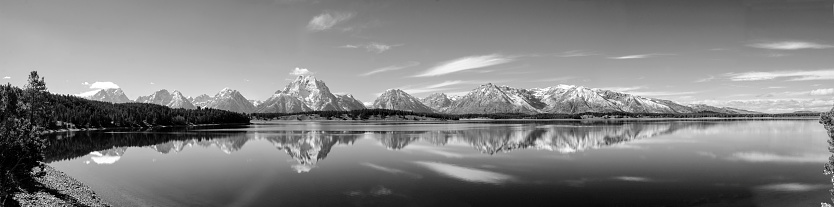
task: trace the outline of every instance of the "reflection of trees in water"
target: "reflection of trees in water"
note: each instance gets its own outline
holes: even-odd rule
[[[182,147],[192,143],[208,142],[215,143],[222,149],[226,148],[233,151],[239,149],[246,141],[245,132],[187,132],[157,131],[153,132],[139,131],[134,132],[116,132],[112,133],[94,132],[81,132],[59,135],[49,138],[50,142],[45,152],[45,162],[52,162],[72,159],[90,154],[92,152],[104,151],[116,148],[125,147],[142,147],[149,146],[162,153],[167,153],[171,151],[181,151]],[[60,139],[54,138],[60,136]]]

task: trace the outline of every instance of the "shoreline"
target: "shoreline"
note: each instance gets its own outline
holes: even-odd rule
[[[164,125],[145,127],[113,127],[91,128],[78,128],[64,129],[46,130],[42,135],[52,134],[57,133],[76,132],[95,131],[107,130],[130,129],[151,129],[160,128],[183,127],[191,127],[214,126],[221,126],[230,125],[228,126],[237,125],[248,125],[253,124],[250,120],[250,123],[240,123],[218,124],[200,124],[190,125],[172,126]]]
[[[78,206],[101,207],[107,207],[112,206],[105,201],[88,186],[60,171],[52,167],[45,163],[41,163],[44,165],[43,171],[45,175],[33,179],[42,186],[29,186],[35,189],[28,193],[26,189],[14,195],[14,199],[22,206]],[[37,167],[32,169],[32,173],[37,173],[41,170]]]
[[[760,120],[764,121],[769,120],[819,120],[819,116],[814,117],[810,116],[804,117],[712,117],[690,118],[612,118],[608,119],[600,118],[578,119],[499,119],[479,118],[452,120],[378,120],[374,119],[360,120],[319,120],[315,119],[301,120],[273,119],[272,120],[252,119],[251,124],[257,124],[283,122],[467,122],[490,121],[519,121],[523,122],[548,121],[592,121],[596,122],[613,121],[718,121],[725,120],[729,121],[734,120]]]

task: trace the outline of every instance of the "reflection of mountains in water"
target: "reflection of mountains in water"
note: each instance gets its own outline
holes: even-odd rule
[[[320,160],[324,159],[330,151],[333,146],[337,144],[352,144],[360,137],[356,134],[351,134],[311,131],[288,131],[287,133],[279,134],[270,134],[262,137],[273,144],[278,149],[284,151],[299,163],[292,167],[299,173],[308,171],[315,167],[316,163]]]
[[[552,151],[557,151],[561,153],[571,153],[635,140],[673,133],[678,130],[690,128],[701,129],[714,125],[710,123],[698,122],[667,122],[663,123],[624,123],[609,125],[551,125],[504,127],[494,127],[454,131],[444,131],[426,132],[419,134],[412,132],[401,132],[385,133],[377,138],[387,148],[396,150],[404,148],[409,144],[419,140],[438,145],[444,145],[451,142],[460,143],[466,143],[482,153],[491,154],[529,148]]]
[[[623,123],[599,125],[592,125],[576,123],[572,125],[516,125],[427,132],[420,131],[369,132],[347,131],[288,131],[276,133],[216,132],[195,132],[159,133],[148,132],[130,133],[83,133],[53,141],[47,152],[47,162],[71,159],[90,154],[105,163],[110,164],[116,161],[125,153],[126,147],[149,147],[161,153],[180,152],[188,147],[199,146],[206,148],[214,146],[225,153],[230,154],[241,149],[250,139],[265,140],[273,144],[276,148],[285,152],[298,163],[292,167],[299,172],[305,172],[314,168],[317,162],[326,158],[332,147],[338,144],[352,144],[358,139],[364,137],[372,137],[389,149],[397,150],[405,148],[411,143],[422,141],[436,145],[445,145],[449,143],[465,143],[483,153],[490,154],[528,148],[569,153],[671,133],[683,129],[702,129],[715,125],[707,122],[657,122],[655,123]]]

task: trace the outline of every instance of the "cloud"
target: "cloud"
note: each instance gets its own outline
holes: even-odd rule
[[[650,54],[645,54],[631,55],[616,57],[609,57],[609,59],[617,59],[621,60],[628,59],[639,59],[656,57],[660,56],[664,56],[675,55],[673,54],[664,54],[656,53],[652,53]]]
[[[747,46],[751,47],[764,49],[781,50],[789,50],[810,49],[821,49],[834,48],[834,45],[829,45],[810,42],[800,41],[782,41],[780,42],[770,42],[751,44]]]
[[[600,55],[600,54],[592,52],[590,52],[579,50],[574,50],[572,51],[568,51],[555,55],[558,57],[580,57],[593,56]]]
[[[834,98],[822,98],[820,99],[761,99],[739,100],[705,100],[690,102],[693,104],[703,104],[720,107],[730,107],[769,113],[784,113],[796,111],[826,111],[831,108],[832,103],[834,103]]]
[[[639,96],[670,96],[687,95],[700,93],[701,92],[689,91],[678,92],[664,91],[629,91],[628,94]]]
[[[572,79],[574,79],[577,77],[568,76],[564,76],[566,77],[558,77],[554,78],[540,79],[529,81],[532,82],[561,82]]]
[[[828,160],[829,155],[823,154],[812,154],[790,155],[781,155],[769,153],[759,152],[741,152],[732,154],[727,160],[738,161],[752,162],[756,163],[765,162],[800,163],[822,163]]]
[[[643,86],[633,86],[629,87],[604,87],[599,89],[606,90],[621,92],[626,92],[641,89],[646,88]]]
[[[637,182],[652,182],[655,181],[649,178],[643,177],[625,176],[619,176],[617,177],[613,177],[612,179],[624,181]]]
[[[295,68],[289,73],[290,75],[299,76],[308,75],[312,75],[313,73],[307,69],[303,68]]]
[[[813,184],[793,183],[779,183],[775,184],[764,185],[756,187],[757,189],[773,191],[795,192],[799,192],[817,190],[825,189],[829,188],[829,185],[819,184]]]
[[[713,76],[710,76],[706,78],[699,79],[693,82],[699,82],[697,83],[704,82],[708,82],[713,80],[717,77]]]
[[[403,170],[386,167],[366,162],[361,164],[372,169],[396,175],[404,175],[411,178],[418,179],[422,178],[422,176],[418,174],[408,172]]]
[[[331,28],[337,24],[341,22],[349,20],[355,16],[354,12],[326,11],[318,15],[311,19],[307,26],[307,29],[313,31],[322,31],[327,30]]]
[[[492,54],[490,55],[476,56],[472,56],[464,57],[442,63],[422,73],[415,76],[416,77],[438,76],[462,71],[475,69],[487,67],[511,62],[516,61],[514,57],[503,56],[498,54]]]
[[[489,171],[471,168],[463,167],[458,166],[449,164],[433,162],[425,162],[419,161],[415,164],[421,165],[440,174],[463,181],[481,183],[497,184],[501,184],[505,182],[510,181],[516,179],[512,176],[508,175]]]
[[[733,81],[750,81],[771,80],[779,78],[789,78],[788,81],[797,81],[820,80],[834,80],[834,69],[829,69],[825,70],[821,70],[805,71],[800,70],[792,71],[782,71],[760,72],[756,71],[740,73],[728,73],[724,75],[727,76]]]
[[[399,70],[420,65],[420,63],[415,61],[410,61],[402,64],[389,66],[376,69],[363,74],[360,74],[360,76],[367,76],[379,73],[391,71]]]
[[[372,43],[356,44],[350,44],[341,46],[338,48],[357,49],[364,49],[369,52],[374,52],[378,54],[394,48],[395,47],[403,46],[403,44],[389,45],[382,43],[374,42],[370,42]]]
[[[834,88],[828,88],[826,89],[817,89],[810,91],[810,95],[818,95],[816,96],[830,95],[834,94]]]
[[[120,88],[118,85],[112,82],[95,82],[91,84],[87,82],[84,82],[83,85],[89,85],[89,88],[94,89],[111,89]]]
[[[156,84],[153,82],[148,83],[151,85],[152,85]]]
[[[6,76],[1,79],[11,79],[11,77],[7,76]]]

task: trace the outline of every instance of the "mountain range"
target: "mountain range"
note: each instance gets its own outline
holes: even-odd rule
[[[718,107],[699,104],[683,104],[669,100],[643,97],[615,91],[562,84],[550,87],[526,89],[501,86],[489,83],[480,86],[459,97],[451,97],[441,93],[435,93],[423,98],[417,98],[399,89],[387,89],[368,107],[349,94],[333,94],[325,82],[308,75],[298,77],[264,101],[247,99],[236,90],[225,88],[212,97],[205,94],[195,97],[186,97],[177,91],[170,92],[164,89],[147,96],[142,96],[133,101],[127,98],[121,89],[102,89],[78,95],[87,99],[117,103],[136,102],[164,105],[173,108],[213,108],[243,113],[290,113],[312,111],[345,111],[370,108],[391,109],[426,113],[469,114],[516,113],[530,114],[547,113],[572,114],[591,112],[607,113],[612,112],[647,113],[693,113],[705,111],[730,114],[752,114],[760,112],[724,107]]]

